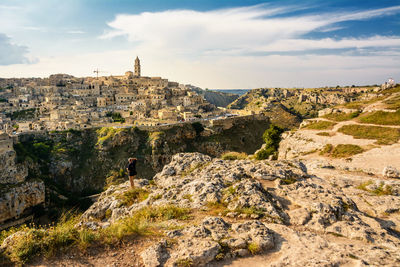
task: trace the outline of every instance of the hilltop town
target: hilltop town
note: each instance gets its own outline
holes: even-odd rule
[[[57,130],[80,129],[125,123],[131,125],[157,125],[210,117],[218,115],[222,112],[206,101],[189,87],[160,77],[146,77],[141,75],[141,66],[140,61],[137,56],[134,63],[134,72],[128,71],[123,76],[112,76],[77,78],[66,74],[57,74],[51,75],[47,78],[22,78],[0,79],[0,128],[8,133],[17,132],[24,132],[32,130]]]

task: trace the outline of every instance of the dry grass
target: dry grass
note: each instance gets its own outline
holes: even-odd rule
[[[190,213],[191,213],[190,209],[182,208],[171,205],[165,205],[167,206],[152,207],[148,206],[137,211],[130,217],[123,218],[123,219],[113,224],[109,227],[101,231],[102,238],[105,243],[112,243],[120,240],[127,236],[136,235],[150,235],[157,234],[158,230],[157,222],[165,221],[173,219],[182,220],[187,220],[191,218]]]
[[[57,224],[53,225],[37,227],[34,225],[20,227],[16,233],[15,228],[7,231],[3,231],[1,235],[3,239],[7,236],[15,234],[11,243],[6,247],[5,254],[12,262],[16,262],[21,264],[29,261],[32,257],[40,255],[47,256],[52,256],[58,251],[65,249],[72,246],[76,246],[82,250],[86,249],[90,243],[98,239],[99,235],[92,230],[75,228],[75,225],[78,221],[78,215],[66,214],[65,213]]]
[[[322,149],[319,154],[322,155],[330,154],[333,149],[333,145],[331,144],[326,144]]]
[[[258,254],[261,250],[260,246],[258,244],[253,242],[254,243],[249,243],[247,247],[247,248],[250,252],[253,255]]]
[[[321,150],[320,155],[328,156],[336,158],[344,158],[348,157],[364,152],[364,149],[357,145],[349,144],[340,144],[336,146],[330,145],[332,144],[328,144]]]
[[[27,262],[35,256],[51,256],[58,252],[63,251],[71,247],[76,247],[83,251],[94,243],[107,243],[111,244],[129,236],[136,236],[157,234],[159,230],[159,222],[173,219],[182,220],[187,220],[191,218],[191,210],[170,205],[165,206],[155,207],[148,206],[135,212],[131,217],[127,217],[116,222],[107,228],[95,231],[90,229],[75,227],[79,220],[79,215],[67,214],[63,216],[57,224],[44,227],[38,227],[34,225],[26,226],[25,225],[18,228],[12,228],[6,231],[0,232],[0,240],[1,242],[10,235],[15,234],[14,238],[0,257],[7,259],[14,263],[23,264]]]
[[[331,156],[337,158],[348,157],[364,152],[364,148],[363,150],[360,146],[351,144],[340,144],[336,146],[335,147],[331,153]]]
[[[303,128],[307,129],[316,130],[329,130],[333,128],[336,124],[336,123],[328,121],[321,121],[323,120],[319,121],[312,122],[309,124],[303,127]]]
[[[398,96],[396,96],[383,102],[384,103],[386,104],[386,108],[391,109],[397,110],[400,109],[400,95]]]
[[[226,214],[227,210],[227,206],[228,204],[224,202],[207,202],[206,207],[208,208],[208,212],[212,215]]]
[[[355,112],[351,113],[336,113],[328,114],[322,117],[331,120],[338,121],[338,122],[351,120],[359,116],[360,112]]]
[[[351,109],[361,109],[371,104],[375,103],[379,101],[385,100],[388,96],[387,95],[385,96],[375,97],[369,100],[358,101],[350,102],[340,106]]]
[[[139,188],[132,188],[127,191],[126,191],[122,194],[117,196],[116,199],[122,200],[121,201],[121,205],[127,206],[131,206],[132,204],[137,203],[143,201],[148,198],[149,194],[149,192],[143,189]]]
[[[400,125],[400,110],[399,110],[395,112],[391,112],[377,111],[372,113],[366,114],[358,118],[358,121],[362,123],[376,124],[381,125]]]
[[[379,196],[387,195],[391,195],[393,194],[392,187],[388,185],[385,186],[385,185],[382,181],[379,185],[379,186],[372,190],[367,188],[370,185],[374,183],[374,182],[370,180],[368,181],[363,183],[356,187],[359,189],[373,194]]]
[[[320,133],[316,133],[316,135],[323,136],[334,136],[335,134],[336,133],[324,132],[318,132]]]
[[[226,152],[220,157],[224,160],[243,160],[248,158],[248,155],[246,153],[242,152]]]
[[[357,139],[370,139],[377,140],[377,144],[384,144],[386,145],[395,143],[399,141],[400,137],[400,130],[398,129],[386,127],[374,126],[352,125],[344,125],[337,131],[344,134],[352,136]]]

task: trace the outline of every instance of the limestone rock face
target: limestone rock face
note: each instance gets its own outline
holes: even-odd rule
[[[15,218],[19,218],[28,208],[44,203],[45,199],[45,187],[43,181],[29,181],[6,187],[1,190],[0,199],[0,223]]]
[[[25,181],[26,177],[28,173],[27,169],[24,165],[16,163],[16,153],[13,148],[13,141],[8,135],[4,134],[0,136],[0,163],[1,161],[0,170],[0,225],[5,222],[20,218],[22,215],[26,215],[28,209],[37,205],[44,203],[45,199],[45,189],[43,181]]]
[[[0,170],[0,184],[16,183],[23,182],[28,173],[27,174],[27,169],[24,165],[16,164],[15,163],[16,154],[12,147],[10,149],[6,151],[0,152],[0,163],[1,161]]]

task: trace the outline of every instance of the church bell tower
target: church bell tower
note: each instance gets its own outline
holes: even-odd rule
[[[138,57],[136,57],[135,61],[134,72],[135,76],[140,77],[141,75],[141,70],[140,61]]]

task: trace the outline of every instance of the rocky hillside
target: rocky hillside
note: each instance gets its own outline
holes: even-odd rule
[[[241,96],[228,106],[228,108],[251,110],[254,111],[267,110],[274,105],[281,104],[287,108],[291,113],[296,114],[302,117],[307,118],[313,117],[317,115],[318,110],[331,106],[339,104],[344,104],[355,100],[366,93],[374,90],[374,88],[367,87],[365,88],[324,88],[302,89],[261,88],[259,89],[254,89]]]
[[[61,259],[43,261],[39,264],[61,265],[110,264],[130,267],[133,258],[136,266],[241,266],[251,265],[286,266],[398,266],[400,262],[400,234],[398,213],[400,209],[400,181],[395,179],[379,178],[367,185],[363,184],[368,176],[363,174],[333,173],[322,166],[311,166],[307,169],[304,164],[296,160],[263,161],[245,160],[226,161],[198,153],[182,153],[175,156],[152,181],[140,180],[135,181],[136,189],[130,189],[127,183],[111,187],[100,195],[99,200],[83,214],[75,228],[80,233],[93,233],[93,241],[114,236],[126,244],[130,237],[143,235],[144,241],[130,248],[129,253],[117,249],[105,254],[101,253],[89,258],[77,252],[71,252]],[[3,240],[3,254],[11,256],[15,248],[15,235]],[[375,194],[375,184],[384,188],[390,187],[390,194]]]
[[[279,149],[279,159],[300,159],[304,161],[329,161],[330,165],[340,169],[365,172],[377,175],[385,174],[390,176],[387,172],[392,169],[400,169],[400,87],[390,89],[371,94],[365,100],[357,101],[322,110],[318,118],[304,121],[300,130],[285,133]]]
[[[206,90],[196,87],[195,87],[190,88],[194,91],[199,95],[204,97],[209,103],[213,104],[218,107],[225,107],[227,106],[234,101],[240,96],[235,94],[229,93],[221,92]]]

